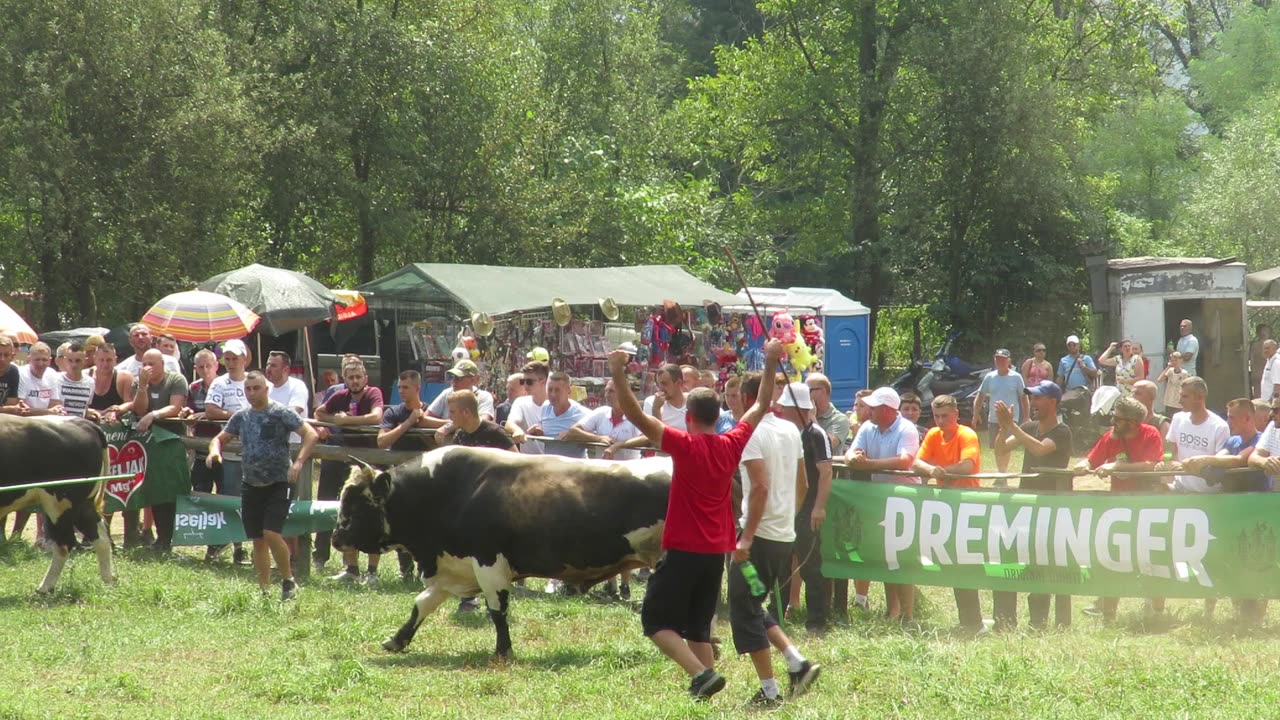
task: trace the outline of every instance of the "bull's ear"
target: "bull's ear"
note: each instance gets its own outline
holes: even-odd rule
[[[371,484],[371,491],[374,497],[379,500],[385,501],[389,495],[392,483],[392,479],[389,472],[380,472],[374,479]]]

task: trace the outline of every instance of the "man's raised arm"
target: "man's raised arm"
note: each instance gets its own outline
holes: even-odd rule
[[[625,415],[644,435],[654,447],[660,449],[664,426],[660,420],[644,413],[642,406],[632,392],[626,376],[626,369],[630,361],[630,355],[624,351],[616,350],[609,354],[609,367],[616,391],[619,405]]]
[[[775,338],[770,340],[764,345],[765,359],[765,364],[755,404],[742,417],[741,422],[746,422],[754,429],[770,409],[772,405],[778,365],[784,351],[783,345]]]

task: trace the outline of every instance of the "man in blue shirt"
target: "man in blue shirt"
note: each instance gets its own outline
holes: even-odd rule
[[[980,430],[985,420],[989,430],[986,446],[995,448],[995,456],[998,472],[1008,472],[1011,451],[999,442],[1000,426],[996,412],[996,403],[1001,402],[1014,410],[1014,424],[1020,424],[1029,418],[1029,400],[1024,391],[1026,387],[1022,376],[1011,369],[1011,352],[1007,349],[1002,348],[995,351],[993,362],[995,368],[984,376],[975,398],[973,414],[973,429]],[[996,482],[996,487],[1004,487],[1008,483],[1002,479]]]
[[[1190,319],[1184,319],[1180,322],[1179,329],[1180,337],[1175,348],[1182,356],[1184,368],[1188,374],[1193,376],[1197,375],[1197,367],[1199,356],[1199,341],[1192,332],[1193,324]]]
[[[571,428],[589,415],[589,410],[570,398],[571,386],[571,378],[564,372],[554,372],[548,377],[547,392],[548,401],[541,409],[541,422],[530,428],[529,434],[558,438],[564,436]],[[554,443],[548,442],[544,452],[572,458],[587,458],[585,446],[572,443]]]
[[[854,471],[897,470],[909,469],[919,449],[920,441],[915,425],[900,415],[900,396],[891,387],[880,387],[862,400],[871,410],[871,418],[860,426],[845,460],[849,468]],[[913,619],[914,585],[885,583],[887,616],[892,619],[901,617],[909,621]],[[865,610],[868,606],[869,581],[855,580],[855,604]],[[872,472],[872,482],[898,482],[910,484],[920,483],[918,477],[898,476]]]
[[[1080,342],[1078,336],[1072,335],[1067,338],[1068,353],[1060,359],[1057,370],[1057,382],[1065,392],[1078,387],[1088,387],[1091,380],[1098,376],[1098,368],[1092,357],[1080,352]]]

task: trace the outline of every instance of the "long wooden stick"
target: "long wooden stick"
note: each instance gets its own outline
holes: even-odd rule
[[[4,492],[70,485],[77,484],[84,484],[93,482],[119,480],[135,477],[133,474],[116,475],[67,479],[0,487],[0,492]]]

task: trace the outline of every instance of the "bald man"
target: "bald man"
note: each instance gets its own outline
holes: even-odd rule
[[[1143,422],[1158,429],[1163,437],[1167,436],[1170,419],[1154,412],[1153,405],[1159,389],[1156,384],[1149,380],[1141,380],[1134,383],[1132,387],[1132,396],[1140,402],[1146,408],[1147,414]]]

